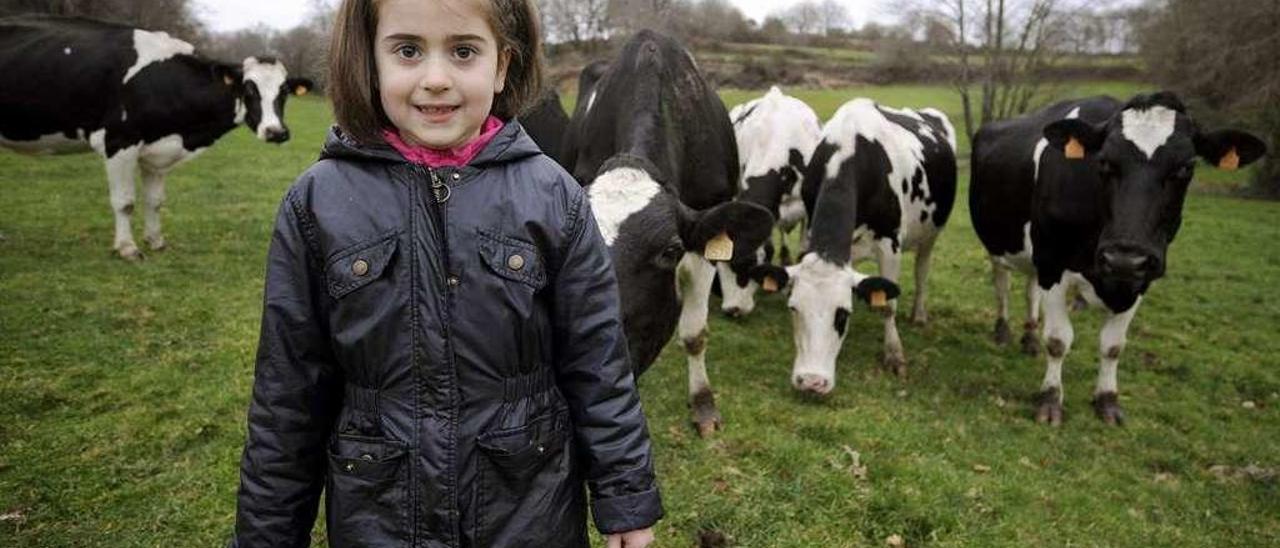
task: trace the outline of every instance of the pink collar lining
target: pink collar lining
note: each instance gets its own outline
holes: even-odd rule
[[[479,136],[467,144],[451,149],[437,149],[409,144],[402,140],[396,131],[392,129],[384,129],[382,133],[385,140],[409,162],[430,167],[459,167],[467,165],[484,147],[488,145],[505,125],[500,119],[491,115],[486,119]]]

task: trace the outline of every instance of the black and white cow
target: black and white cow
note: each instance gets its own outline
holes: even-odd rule
[[[731,201],[736,192],[738,164],[732,131],[724,105],[700,73],[691,55],[674,40],[649,30],[634,35],[579,101],[564,154],[574,176],[585,184],[598,225],[611,252],[620,287],[624,323],[637,375],[649,367],[677,328],[688,355],[689,393],[694,419],[701,434],[708,434],[720,424],[705,366],[708,302],[715,269],[706,257],[708,245],[720,250],[721,234],[733,241],[733,257],[751,254],[768,236],[773,220],[770,213],[758,205]]]
[[[1126,342],[1127,330],[1147,289],[1167,268],[1166,252],[1181,224],[1182,209],[1197,157],[1228,170],[1251,163],[1266,154],[1265,144],[1252,135],[1237,130],[1202,131],[1173,93],[1139,94],[1124,104],[1106,97],[1060,103],[1024,117],[983,127],[974,139],[972,202],[985,204],[983,210],[974,212],[975,224],[996,265],[996,257],[1029,253],[1039,288],[1043,292],[1044,336],[1048,364],[1037,400],[1036,420],[1058,426],[1063,417],[1061,368],[1075,336],[1068,314],[1068,293],[1075,287],[1089,303],[1102,306],[1108,313],[1100,334],[1100,364],[1092,403],[1098,418],[1115,425],[1125,419],[1117,395],[1117,362]]]
[[[158,210],[165,198],[164,177],[175,166],[194,157],[241,123],[263,140],[280,144],[290,137],[282,118],[286,96],[304,93],[313,86],[307,79],[288,78],[284,65],[272,59],[250,57],[239,66],[212,62],[196,56],[192,45],[167,34],[83,19],[26,16],[0,20],[0,146],[24,153],[53,154],[95,151],[105,158],[115,225],[114,250],[127,260],[142,258],[131,233],[130,219],[135,203],[135,176],[140,170],[146,199],[145,238],[153,251],[165,247]]]
[[[763,96],[734,107],[729,115],[733,123],[741,172],[741,193],[737,199],[758,204],[770,210],[777,219],[776,226],[782,234],[781,260],[784,265],[791,259],[785,238],[798,225],[802,228],[806,216],[798,182],[813,151],[820,139],[821,125],[817,116],[807,104],[784,93],[776,86]],[[772,245],[767,241],[765,246],[744,261],[721,262],[717,264],[722,297],[722,311],[732,317],[748,315],[755,307],[755,295],[761,284],[750,277],[751,267],[772,259],[766,249]]]
[[[519,121],[529,135],[544,153],[563,165],[562,154],[562,142],[569,126],[569,117],[564,111],[559,93],[552,88],[544,93],[537,103],[521,114]]]
[[[786,268],[796,352],[791,378],[795,389],[825,395],[836,386],[836,360],[844,340],[855,293],[865,300],[877,290],[886,292],[885,299],[894,298],[903,255],[909,250],[916,251],[913,320],[920,325],[927,321],[925,302],[932,249],[951,212],[956,192],[955,132],[946,115],[934,109],[912,110],[886,108],[867,99],[856,99],[843,105],[823,129],[822,138],[807,167],[801,191],[810,215],[810,250],[798,264]],[[888,301],[884,307],[884,364],[897,374],[904,375],[907,363],[895,323],[896,302]],[[870,278],[853,269],[858,260],[875,257],[882,278]]]

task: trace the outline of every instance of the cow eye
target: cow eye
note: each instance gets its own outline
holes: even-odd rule
[[[655,264],[660,268],[668,270],[674,269],[683,256],[685,252],[682,244],[678,242],[672,242],[665,247],[654,260]]]
[[[1182,180],[1188,180],[1192,177],[1194,170],[1194,163],[1188,163],[1179,167],[1173,176],[1175,179]]]
[[[1112,162],[1104,159],[1099,161],[1099,173],[1102,177],[1107,179],[1115,177],[1118,173],[1116,165]]]

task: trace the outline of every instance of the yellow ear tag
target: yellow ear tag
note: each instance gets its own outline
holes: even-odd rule
[[[1240,159],[1234,146],[1232,147],[1221,157],[1218,164],[1218,168],[1224,170],[1229,171],[1238,170]]]
[[[877,308],[884,308],[887,304],[887,295],[885,291],[879,290],[872,292],[870,296],[870,306]]]
[[[234,84],[234,78],[228,75],[224,75],[223,79],[225,84],[229,86]]]
[[[732,240],[725,231],[721,233],[707,242],[704,251],[704,257],[710,261],[727,261],[731,259],[733,255],[734,245]]]
[[[774,278],[770,276],[766,276],[763,281],[762,286],[763,290],[768,293],[775,293],[778,289],[778,283]]]
[[[1065,157],[1069,159],[1083,159],[1085,156],[1085,151],[1084,147],[1075,137],[1071,137],[1064,149]]]
[[[295,88],[294,93],[297,96],[302,96],[307,95],[308,91],[307,87],[299,85]]]

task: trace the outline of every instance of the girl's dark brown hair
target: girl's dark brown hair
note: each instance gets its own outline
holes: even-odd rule
[[[329,92],[337,125],[349,136],[360,142],[382,142],[381,130],[392,126],[381,106],[377,86],[378,78],[374,54],[379,0],[344,0],[337,12],[329,50]],[[478,0],[488,4],[486,12],[500,50],[505,50],[509,56],[504,90],[494,98],[492,114],[506,120],[518,115],[537,100],[541,91],[543,66],[541,32],[538,15],[533,0]]]

